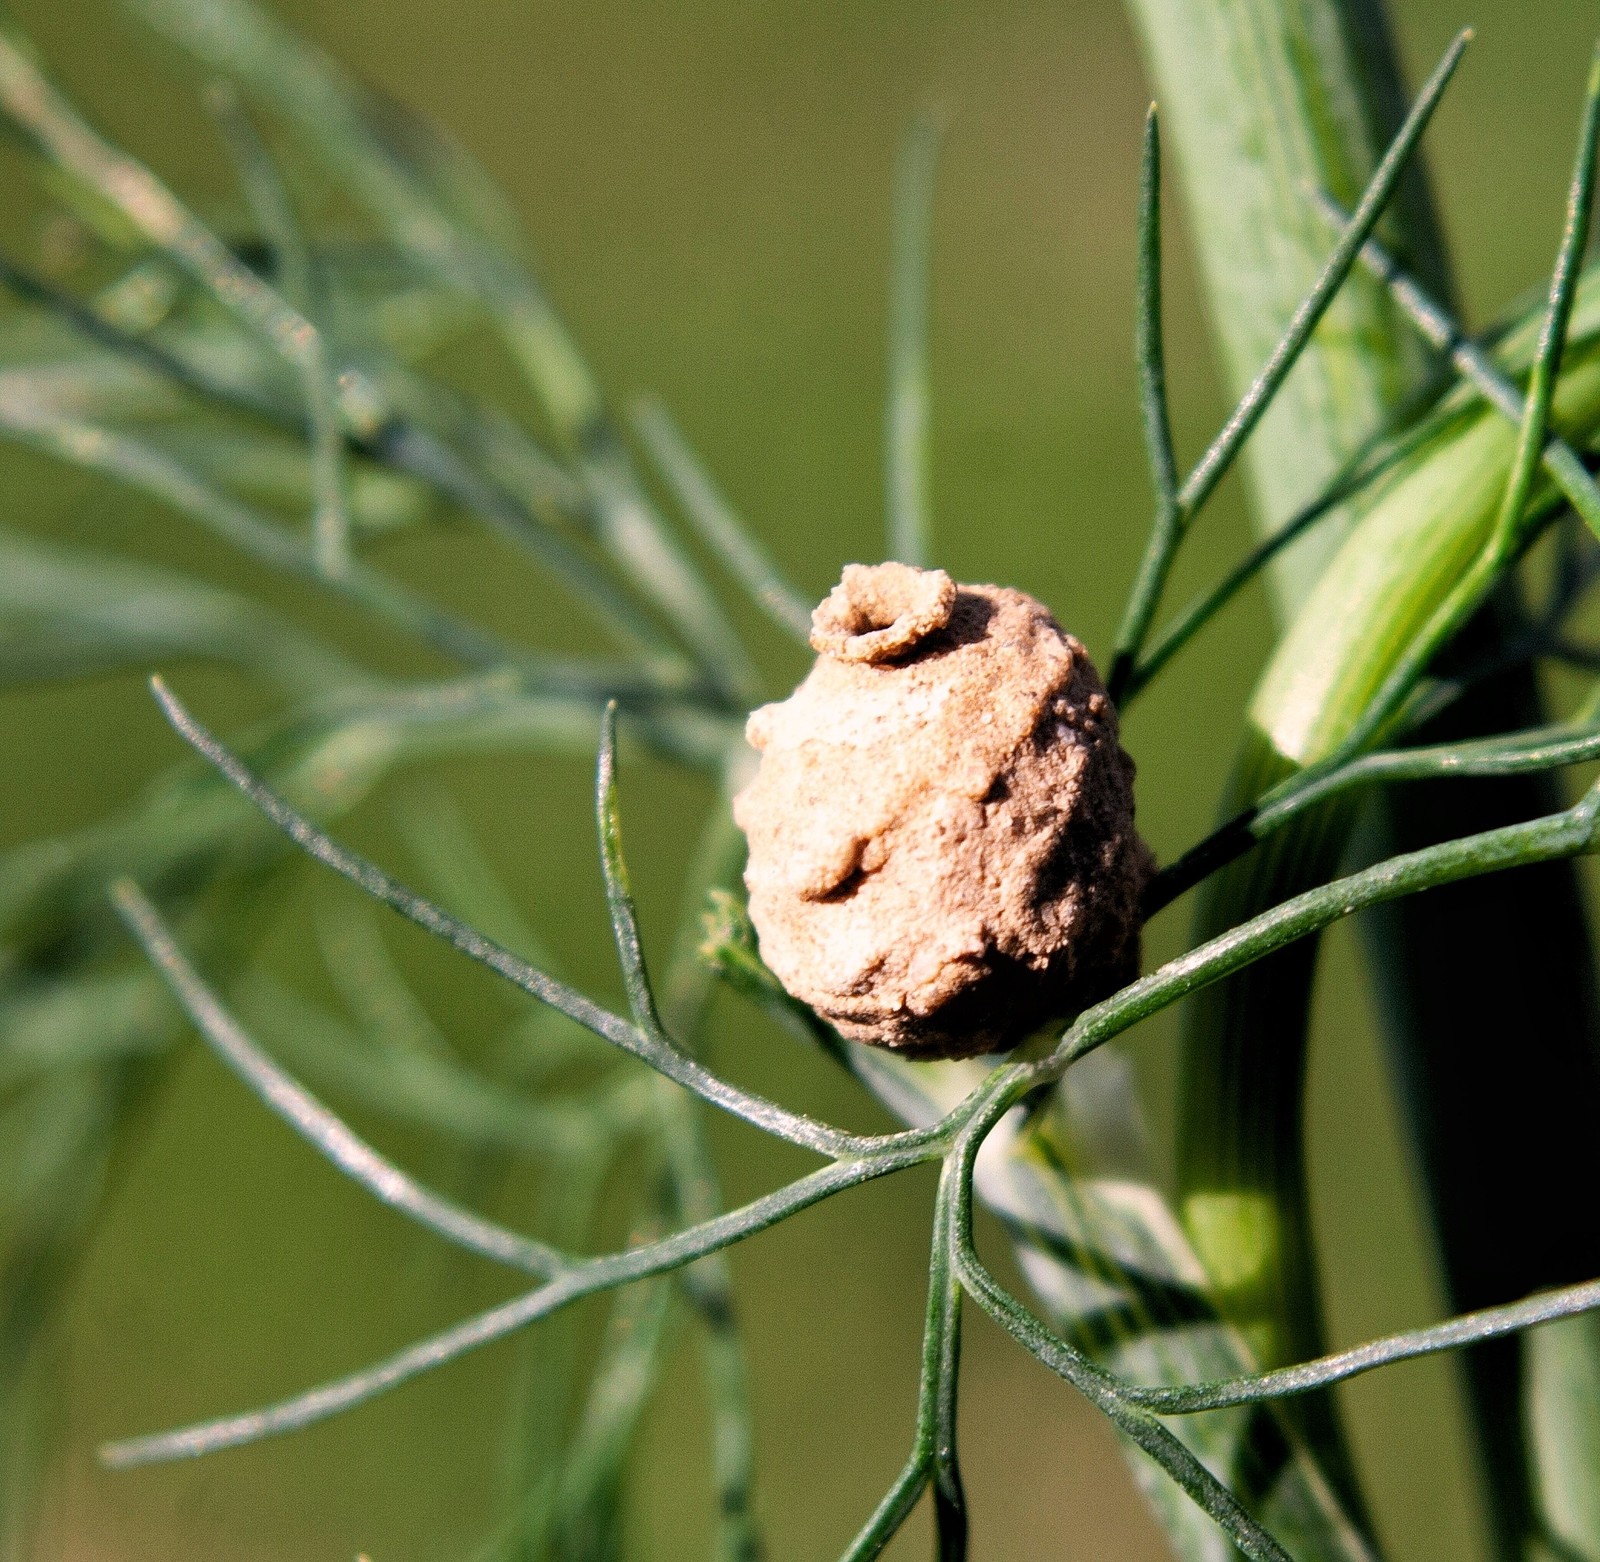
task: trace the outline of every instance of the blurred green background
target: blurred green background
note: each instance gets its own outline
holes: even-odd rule
[[[920,106],[949,115],[935,229],[933,482],[938,560],[958,576],[1025,587],[1103,656],[1148,516],[1131,367],[1132,237],[1139,129],[1147,92],[1131,32],[1115,0],[765,0],[456,0],[281,0],[280,11],[364,76],[448,128],[481,160],[524,215],[551,291],[616,399],[656,390],[792,576],[820,596],[845,560],[881,554],[880,422],[889,175],[899,135]],[[503,1285],[357,1194],[192,1047],[115,1185],[72,1305],[60,1436],[39,1556],[54,1559],[466,1558],[503,1506],[504,1345],[297,1438],[175,1469],[110,1476],[93,1463],[96,1441],[269,1399],[365,1361],[504,1293]],[[775,1559],[833,1557],[900,1467],[912,1424],[930,1183],[914,1178],[855,1192],[739,1249],[732,1258],[756,1379],[762,1510]],[[1470,320],[1481,325],[1545,273],[1553,250],[1595,9],[1592,0],[1397,0],[1394,19],[1413,81],[1463,21],[1480,37],[1428,143]],[[1329,944],[1310,1085],[1317,1207],[1335,1344],[1431,1318],[1437,1307],[1404,1153],[1395,1137],[1348,929]],[[962,1435],[979,1559],[1165,1556],[1106,1427],[977,1317],[969,1322]],[[7,844],[96,819],[179,752],[136,678],[0,696],[0,833]],[[439,770],[535,919],[592,991],[613,994],[583,765],[493,760]],[[1259,595],[1235,608],[1138,709],[1124,736],[1140,767],[1139,817],[1158,854],[1169,857],[1208,824],[1270,623]],[[180,72],[101,0],[16,0],[18,15],[98,119],[199,202],[232,199],[223,160]],[[1435,1361],[1361,1380],[1345,1394],[1392,1554],[1420,1561],[1471,1556],[1479,1543],[1448,1367]],[[0,450],[7,523],[262,584],[172,519],[102,483]],[[703,1555],[705,1426],[693,1365],[677,1365],[651,1407],[630,1507],[635,1556]],[[560,640],[536,580],[473,536],[441,533],[385,547],[393,567],[527,637]],[[703,789],[669,772],[636,766],[624,776],[624,804],[647,935],[666,937]],[[762,1089],[840,1120],[875,1121],[854,1087],[724,1004],[715,1058]],[[1182,241],[1170,243],[1170,364],[1180,445],[1192,452],[1222,412]],[[488,979],[400,931],[393,938],[442,1026],[470,1041],[506,1011]],[[286,973],[312,964],[310,917],[349,909],[339,889],[298,870],[261,957]],[[747,1196],[796,1171],[796,1160],[739,1129],[717,1131],[730,1196]],[[1197,536],[1176,588],[1211,578],[1248,537],[1236,492]],[[259,694],[210,669],[176,669],[179,687],[225,729],[262,710]],[[10,158],[0,170],[5,244],[24,250],[53,241],[41,205]],[[453,354],[450,372],[525,407],[510,369],[487,348]],[[1161,1024],[1134,1042],[1159,1123],[1173,1033]],[[363,1123],[408,1165],[448,1179],[452,1158],[420,1138]],[[392,805],[410,783],[367,806],[345,832],[392,857]],[[804,664],[752,622],[777,696]],[[361,646],[340,616],[274,585],[266,590]],[[1152,958],[1178,947],[1181,910],[1152,929]],[[919,1520],[891,1554],[926,1553]],[[513,1182],[495,1212],[526,1216]]]

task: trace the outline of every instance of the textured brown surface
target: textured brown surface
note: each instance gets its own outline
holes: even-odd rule
[[[750,912],[766,962],[787,988],[850,1037],[924,1056],[955,1056],[1011,1046],[1044,1019],[1090,1003],[1138,973],[1138,901],[1152,864],[1133,827],[1132,763],[1118,743],[1115,713],[1081,644],[1061,630],[1041,603],[1019,592],[988,585],[956,586],[945,573],[887,564],[851,567],[812,619],[818,662],[790,699],[753,712],[746,736],[762,757],[756,777],[734,801],[735,817],[749,839]]]

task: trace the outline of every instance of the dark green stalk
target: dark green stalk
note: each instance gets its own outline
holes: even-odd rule
[[[1592,1281],[1499,1307],[1484,1309],[1439,1324],[1373,1339],[1359,1346],[1287,1368],[1228,1381],[1173,1388],[1132,1388],[1125,1391],[1129,1399],[1161,1414],[1189,1414],[1327,1387],[1376,1368],[1506,1336],[1600,1309],[1600,1281]]]
[[[1365,786],[1450,778],[1478,778],[1537,773],[1600,759],[1600,738],[1592,701],[1584,713],[1572,721],[1521,734],[1368,754],[1325,769],[1298,772],[1264,794],[1261,800],[1162,870],[1153,882],[1146,904],[1150,916],[1229,862],[1307,812],[1344,793]]]
[[[929,1267],[929,1290],[922,1348],[916,1428],[908,1462],[870,1518],[841,1555],[840,1562],[869,1562],[880,1555],[903,1526],[923,1492],[931,1486],[933,1494],[936,1562],[964,1562],[968,1540],[967,1512],[955,1444],[956,1409],[959,1371],[961,1288],[954,1269],[953,1222],[962,1172],[952,1156],[944,1164],[935,1203]]]

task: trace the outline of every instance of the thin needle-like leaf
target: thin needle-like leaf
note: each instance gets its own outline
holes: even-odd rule
[[[273,397],[238,382],[223,380],[146,337],[128,330],[89,305],[8,257],[0,255],[0,283],[21,301],[41,307],[76,330],[85,339],[201,397],[260,416],[282,426],[294,427],[294,421]]]
[[[1154,617],[1167,566],[1176,547],[1180,520],[1177,471],[1167,400],[1162,303],[1160,185],[1160,136],[1157,106],[1152,103],[1146,118],[1141,167],[1136,284],[1135,348],[1142,427],[1155,505],[1151,534],[1120,625],[1107,689],[1113,700],[1121,704],[1128,690],[1137,656]]]
[[[704,1378],[711,1421],[711,1462],[716,1514],[713,1554],[717,1562],[758,1562],[767,1554],[756,1509],[756,1471],[749,1368],[738,1322],[730,1267],[725,1257],[716,1254],[682,1270],[678,1283],[699,1324]],[[743,841],[725,807],[716,808],[704,827],[685,888],[679,931],[664,988],[663,1012],[673,1031],[688,1048],[703,1028],[715,991],[710,972],[700,957],[697,933],[707,892],[736,876],[743,858]],[[709,1148],[699,1105],[683,1093],[658,1085],[660,1137],[671,1184],[671,1223],[692,1224],[712,1218],[723,1208],[717,1167]]]
[[[914,122],[901,147],[894,178],[888,373],[885,416],[885,469],[888,557],[924,568],[930,563],[928,318],[932,209],[942,129],[934,115],[924,113]]]
[[[952,1236],[961,1170],[954,1156],[943,1167],[936,1197],[929,1268],[929,1288],[922,1348],[916,1428],[912,1452],[899,1477],[841,1557],[841,1562],[865,1562],[880,1555],[905,1523],[925,1487],[933,1487],[936,1562],[964,1562],[968,1538],[967,1511],[955,1441],[960,1349],[961,1286],[955,1274]]]
[[[662,403],[652,398],[634,408],[634,423],[645,448],[674,494],[681,509],[723,565],[774,623],[805,644],[809,637],[811,609],[803,595],[785,579],[761,543],[742,525],[701,465]]]
[[[1534,360],[1517,448],[1494,534],[1509,542],[1520,526],[1543,448],[1569,325],[1582,256],[1587,245],[1593,209],[1596,149],[1600,134],[1600,51],[1598,47],[1591,62],[1576,159],[1569,194],[1565,226],[1551,280],[1548,306]]]
[[[596,771],[596,814],[604,882],[610,919],[630,1007],[635,1023],[648,1035],[677,1052],[662,1023],[650,983],[623,853],[616,787],[616,702],[607,704],[602,714]]]
[[[1159,512],[1176,514],[1179,484],[1171,431],[1167,396],[1162,295],[1161,159],[1158,107],[1152,103],[1147,115],[1142,155],[1138,223],[1135,348],[1143,435],[1152,486]]]
[[[380,868],[337,843],[270,788],[192,716],[157,677],[151,688],[174,730],[304,851],[420,926],[523,990],[712,1104],[773,1135],[831,1157],[887,1154],[903,1144],[928,1142],[925,1134],[862,1136],[846,1134],[726,1083],[663,1039],[592,1002],[403,886]]]
[[[571,1268],[571,1260],[547,1244],[522,1236],[476,1215],[428,1189],[366,1143],[257,1047],[198,975],[151,902],[131,880],[121,880],[110,891],[117,910],[204,1039],[264,1103],[343,1172],[381,1200],[456,1245],[545,1279]]]
[[[306,321],[308,338],[301,372],[310,438],[310,458],[314,495],[312,526],[314,557],[323,573],[338,576],[349,565],[350,527],[344,467],[344,439],[334,364],[323,329],[316,321],[316,280],[312,259],[291,201],[269,151],[231,84],[215,83],[207,96],[225,136],[255,217],[275,255],[281,273],[284,296]]]
[[[1187,520],[1197,512],[1229,469],[1245,439],[1250,435],[1354,264],[1363,243],[1375,227],[1473,36],[1469,28],[1457,34],[1430,76],[1376,170],[1352,216],[1350,226],[1341,237],[1314,286],[1294,314],[1266,364],[1182,486],[1178,500]]]
[[[274,1049],[301,1076],[392,1120],[423,1128],[478,1153],[529,1157],[552,1166],[581,1160],[603,1135],[621,1139],[642,1132],[654,1114],[642,1078],[608,1081],[596,1090],[535,1099],[453,1063],[384,1049],[379,1037],[357,1033],[341,1019],[284,984],[259,975],[245,982],[239,1006],[247,1020],[253,1016],[258,1030],[270,1029]]]
[[[718,1524],[717,1555],[721,1562],[752,1562],[766,1554],[754,1509],[755,1459],[751,1422],[749,1370],[735,1312],[729,1267],[725,1259],[710,1257],[683,1271],[681,1286],[704,1333],[702,1351],[712,1425],[712,1472]]]
[[[660,1279],[616,1295],[600,1358],[592,1375],[584,1408],[556,1491],[550,1523],[556,1556],[593,1556],[615,1524],[621,1484],[641,1416],[659,1380],[664,1358],[663,1345],[672,1316],[673,1287]]]
[[[1543,1293],[1518,1302],[1468,1313],[1439,1324],[1389,1335],[1307,1362],[1269,1372],[1217,1382],[1176,1387],[1126,1387],[1123,1392],[1127,1399],[1163,1415],[1189,1414],[1241,1403],[1254,1403],[1319,1389],[1389,1364],[1456,1349],[1519,1332],[1546,1323],[1600,1310],[1600,1279]]]
[[[1360,451],[1317,498],[1301,509],[1273,533],[1250,550],[1214,587],[1196,597],[1187,607],[1173,617],[1124,678],[1118,704],[1127,706],[1187,644],[1246,586],[1284,550],[1322,520],[1334,514],[1340,505],[1403,461],[1433,431],[1425,425],[1374,453],[1371,449]]]
[[[1156,431],[1150,452],[1157,485],[1157,509],[1151,536],[1123,616],[1111,686],[1114,696],[1124,690],[1137,662],[1183,536],[1227,472],[1284,381],[1354,265],[1363,244],[1376,225],[1445,90],[1472,35],[1465,30],[1455,38],[1423,88],[1367,186],[1353,216],[1315,282],[1294,313],[1264,365],[1223,426],[1170,500],[1167,496],[1169,442]],[[1158,136],[1154,116],[1147,123],[1141,210],[1139,329],[1142,397],[1146,406],[1148,441],[1151,415],[1164,406],[1152,374],[1160,365],[1155,311],[1159,308]]]
[[[1484,349],[1469,338],[1460,325],[1376,239],[1369,238],[1360,251],[1363,265],[1388,288],[1395,301],[1405,310],[1422,336],[1433,346],[1447,355],[1453,367],[1511,422],[1521,425],[1525,410],[1525,398]],[[1584,465],[1582,458],[1560,434],[1548,438],[1541,455],[1544,467],[1591,531],[1600,537],[1600,487]],[[1334,226],[1343,226],[1350,218],[1326,193],[1317,193],[1318,207]]]
[[[1600,735],[1592,709],[1568,723],[1470,742],[1376,752],[1360,756],[1331,769],[1302,772],[1266,794],[1259,803],[1231,820],[1162,869],[1150,885],[1145,902],[1145,916],[1151,916],[1213,872],[1327,798],[1359,786],[1436,779],[1496,776],[1533,773],[1600,759]]]
[[[909,1167],[929,1158],[924,1149],[907,1149],[890,1156],[836,1162],[726,1214],[664,1239],[581,1262],[534,1289],[411,1346],[373,1366],[265,1408],[161,1434],[112,1443],[101,1449],[102,1462],[119,1469],[199,1456],[303,1428],[365,1402],[398,1385],[531,1324],[578,1299],[670,1271],[732,1245],[846,1189]]]
[[[972,1171],[983,1138],[985,1121],[1004,1108],[1003,1095],[965,1129],[952,1158],[959,1168],[951,1235],[953,1269],[962,1286],[997,1323],[1043,1364],[1077,1389],[1160,1467],[1255,1562],[1294,1562],[1272,1534],[1246,1511],[1235,1495],[1154,1415],[1128,1401],[1117,1378],[1103,1370],[1052,1331],[995,1279],[981,1261],[973,1242],[971,1201]]]
[[[27,634],[7,634],[0,664],[0,685],[95,672],[111,666],[148,667],[153,662],[189,656],[220,659],[247,669],[295,697],[305,699],[377,685],[380,680],[315,637],[302,632],[248,598],[181,575],[75,548],[53,547],[0,526],[0,622],[27,623]]]

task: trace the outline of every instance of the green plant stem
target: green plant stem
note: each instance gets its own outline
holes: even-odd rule
[[[1146,911],[1151,915],[1226,863],[1325,802],[1359,787],[1448,778],[1482,778],[1543,772],[1600,758],[1600,735],[1593,702],[1574,720],[1533,731],[1462,743],[1449,743],[1363,755],[1324,769],[1298,772],[1264,794],[1263,799],[1165,868],[1153,883]]]
[[[1341,507],[1408,457],[1422,434],[1416,433],[1357,453],[1322,494],[1291,516],[1277,531],[1249,551],[1213,588],[1199,595],[1170,621],[1125,675],[1119,705],[1125,708],[1245,586],[1259,576],[1274,559],[1319,523],[1337,516]]]
[[[106,1454],[112,1463],[127,1464],[200,1453],[308,1424],[551,1312],[582,1295],[643,1279],[693,1261],[847,1186],[952,1152],[963,1195],[968,1196],[978,1145],[1012,1106],[1058,1078],[1068,1067],[1131,1025],[1179,998],[1366,906],[1470,876],[1592,849],[1600,800],[1600,785],[1566,813],[1428,849],[1309,892],[1177,960],[1085,1013],[1044,1061],[994,1071],[934,1129],[863,1141],[864,1157],[844,1160],[727,1216],[717,1216],[668,1239],[607,1257],[569,1263],[541,1288],[362,1372],[259,1412],[116,1446]],[[1080,1360],[1056,1363],[1176,1480],[1253,1555],[1279,1557],[1282,1551],[1255,1539],[1258,1527],[1183,1445],[1108,1388],[1103,1375]],[[617,853],[609,742],[603,742],[597,796],[619,938],[627,962],[634,931]],[[934,1471],[944,1484],[943,1534],[958,1535],[959,1480],[952,1477],[953,1410],[943,1387],[937,1412]],[[1000,1302],[980,1266],[962,1270],[962,1281],[1028,1344],[1024,1320]],[[955,1313],[949,1300],[938,1304],[948,1336],[941,1349],[945,1377],[953,1386]],[[748,1120],[766,1127],[768,1105],[749,1097],[727,1103]],[[304,848],[327,861],[326,842],[300,822],[295,837]],[[461,940],[435,910],[423,924],[461,948]],[[256,782],[251,798],[271,816],[286,809]],[[501,962],[493,967],[527,989],[528,982]],[[367,886],[393,903],[382,883]]]
[[[1246,1555],[1261,1562],[1292,1562],[1288,1552],[1260,1525],[1217,1477],[1154,1416],[1129,1404],[1117,1380],[1070,1347],[1063,1347],[1029,1310],[1002,1288],[979,1259],[972,1239],[970,1196],[957,1208],[954,1225],[955,1267],[962,1286],[1000,1326],[1065,1379],[1109,1418],[1132,1444],[1143,1451],[1181,1487],[1207,1517],[1218,1523]],[[977,1150],[994,1113],[974,1118],[954,1153],[966,1174],[958,1185],[969,1191]]]
[[[869,1562],[880,1555],[908,1519],[923,1491],[933,1487],[936,1562],[964,1562],[968,1540],[968,1519],[955,1442],[962,1288],[955,1274],[952,1238],[961,1170],[954,1157],[946,1157],[935,1199],[929,1270],[929,1292],[922,1349],[916,1426],[911,1454],[896,1481],[841,1556],[841,1562]]]
[[[1432,1326],[1384,1336],[1310,1362],[1230,1381],[1171,1388],[1133,1388],[1125,1391],[1131,1400],[1161,1414],[1189,1414],[1325,1387],[1380,1367],[1498,1338],[1600,1309],[1600,1281],[1593,1281],[1494,1308],[1483,1309]]]

